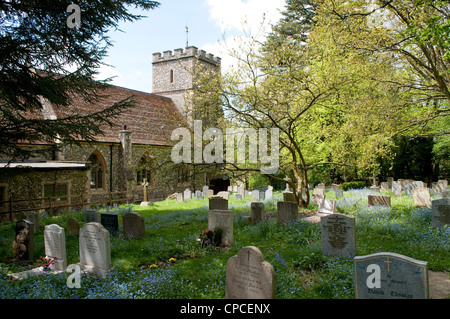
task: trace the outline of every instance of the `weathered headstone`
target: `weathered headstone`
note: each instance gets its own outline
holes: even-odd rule
[[[80,225],[77,219],[73,218],[70,218],[67,222],[67,234],[70,236],[78,236],[79,234]]]
[[[385,252],[362,256],[358,256],[354,257],[355,280],[355,287],[356,299],[428,299],[429,295],[428,286],[428,273],[427,262],[416,260],[409,257],[394,253]]]
[[[34,233],[37,233],[39,230],[39,214],[36,212],[27,212],[26,215],[26,219],[31,222],[33,223],[34,227]]]
[[[183,194],[184,200],[190,200],[191,198],[192,193],[190,189],[188,188],[186,189],[185,189]]]
[[[281,224],[292,221],[296,221],[298,217],[298,207],[297,203],[293,202],[286,202],[281,201],[277,202],[277,219],[279,224]]]
[[[217,196],[218,196],[224,199],[228,200],[229,198],[229,193],[224,191],[219,191],[221,192],[218,192]]]
[[[391,203],[391,199],[390,196],[369,195],[368,195],[368,206],[386,206],[390,207]]]
[[[324,186],[319,187],[317,186],[313,191],[312,200],[318,204],[320,204],[320,201],[324,199],[325,199],[325,190]]]
[[[265,217],[264,212],[264,203],[260,202],[252,202],[251,205],[251,220],[253,223],[257,223],[264,222]]]
[[[228,200],[225,199],[221,197],[212,197],[210,198],[209,199],[209,210],[228,210]]]
[[[61,271],[65,271],[67,267],[65,232],[64,228],[63,228],[56,224],[46,225],[44,231],[44,239],[45,251],[46,257],[51,259],[56,258],[53,263],[50,267],[50,269]]]
[[[15,238],[12,244],[12,248],[14,257],[14,260],[22,260],[26,261],[34,259],[34,227],[33,223],[27,220],[21,220],[16,222],[15,229]]]
[[[80,230],[79,239],[79,249],[80,261],[79,265],[85,270],[94,272],[101,275],[105,275],[107,271],[111,268],[110,236],[109,232],[99,223],[93,222],[85,224]]]
[[[288,202],[295,202],[295,198],[293,192],[289,191],[284,191],[283,194],[283,201]]]
[[[253,246],[248,246],[241,249],[238,254],[232,257],[227,261],[226,268],[226,288],[225,299],[271,299],[275,298],[276,284],[276,277],[274,269],[272,265],[264,260],[263,256],[260,250]]]
[[[202,188],[202,192],[204,196],[207,196],[207,191],[208,193],[209,187],[206,185],[205,184]]]
[[[322,254],[329,256],[343,256],[348,257],[354,255],[356,251],[355,224],[355,218],[338,213],[321,217],[321,232]]]
[[[430,192],[429,188],[423,187],[417,187],[413,189],[413,201],[415,206],[420,207],[426,207],[426,206],[430,207],[431,205],[431,199]]]
[[[441,184],[444,190],[448,188],[448,181],[446,180],[438,180],[438,183]]]
[[[343,197],[343,190],[339,188],[334,190],[335,194],[335,196],[336,198]]]
[[[380,186],[380,190],[383,191],[387,191],[389,190],[389,186],[388,182],[381,182]]]
[[[181,193],[176,193],[175,196],[176,194],[176,198],[177,202],[183,202],[183,194]]]
[[[204,198],[203,194],[200,190],[196,190],[195,193],[195,197],[198,199],[202,199]]]
[[[233,212],[228,210],[210,210],[208,213],[208,229],[215,232],[218,228],[222,230],[222,234],[221,245],[224,246],[228,246],[232,245],[233,241]]]
[[[123,232],[125,237],[128,238],[140,239],[141,238],[145,235],[145,227],[144,218],[140,215],[134,212],[130,212],[126,214],[122,217],[123,223]]]
[[[335,210],[336,206],[336,200],[322,199],[319,201],[318,209],[318,213],[333,214]]]
[[[433,182],[432,185],[432,189],[435,194],[439,194],[446,189],[445,184],[443,183],[438,182],[436,183]]]
[[[432,225],[437,228],[444,227],[442,226],[446,225],[450,226],[450,198],[443,198],[441,199],[437,199],[432,201]]]
[[[101,222],[100,217],[100,212],[96,211],[98,210],[90,209],[86,209],[84,213],[84,223],[88,223],[95,222],[99,223]]]
[[[388,177],[387,180],[388,185],[388,189],[392,189],[392,182],[394,181],[393,177]]]
[[[260,200],[260,191],[258,190],[253,190],[251,194],[252,194],[252,201],[255,202]]]
[[[210,189],[208,189],[206,193],[207,197],[210,198],[213,196],[214,196],[214,190]]]
[[[449,198],[450,196],[450,190],[446,190],[442,192],[441,195],[443,198]]]
[[[265,199],[265,191],[260,191],[259,194],[259,200],[261,200],[261,201]]]
[[[116,233],[119,231],[118,216],[117,214],[103,213],[101,213],[101,223],[104,228],[110,233]]]
[[[392,181],[392,193],[396,195],[401,195],[402,191],[402,187],[400,182],[396,181]]]
[[[244,185],[240,185],[238,188],[237,192],[241,197],[242,199],[245,198],[245,189]]]

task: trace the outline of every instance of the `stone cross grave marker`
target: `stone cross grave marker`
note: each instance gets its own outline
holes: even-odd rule
[[[427,262],[416,260],[409,257],[394,253],[385,252],[362,256],[358,256],[354,257],[355,280],[355,289],[356,299],[428,299],[429,295],[428,284],[428,273]]]
[[[355,224],[355,218],[338,213],[321,217],[321,234],[322,254],[329,256],[341,256],[348,257],[354,255],[356,251]]]
[[[14,257],[14,260],[34,260],[34,227],[33,223],[27,220],[21,220],[16,222],[15,229],[15,238],[12,244],[12,248]]]
[[[118,219],[118,215],[113,213],[102,213],[100,214],[101,218],[101,223],[104,228],[110,233],[115,233],[119,232],[119,226]]]
[[[442,226],[446,225],[450,226],[450,198],[440,198],[442,199],[437,199],[432,201],[432,225],[437,228],[444,227]]]
[[[209,210],[216,210],[214,209],[221,210],[228,210],[228,200],[221,197],[212,197],[210,198],[209,199]]]
[[[65,271],[67,267],[66,246],[65,233],[65,229],[56,224],[46,225],[44,231],[44,239],[45,251],[46,257],[51,259],[56,258],[50,268],[56,270],[61,271]]]
[[[142,201],[140,205],[143,206],[147,206],[149,205],[148,196],[148,188],[149,184],[146,178],[144,178],[142,183],[141,184],[143,187],[143,203]]]
[[[99,223],[92,222],[86,224],[80,229],[79,242],[80,266],[87,271],[92,271],[100,275],[104,275],[111,267],[110,237],[110,236],[108,231]]]
[[[233,212],[229,210],[210,210],[208,213],[208,230],[214,231],[217,229],[221,229],[222,233],[221,246],[228,246],[232,245],[233,241]]]
[[[298,207],[297,203],[293,202],[286,202],[281,201],[277,202],[277,219],[278,224],[281,224],[292,221],[296,221],[298,217]]]
[[[78,236],[79,234],[80,225],[77,219],[73,218],[70,218],[67,222],[67,234],[70,236]]]
[[[431,205],[431,199],[430,192],[429,188],[425,187],[417,187],[413,189],[413,197],[414,205],[418,207],[426,207],[426,206],[430,207]]]
[[[368,195],[368,206],[386,206],[390,207],[391,203],[391,199],[390,196],[372,195]]]
[[[319,202],[318,208],[318,212],[321,213],[329,214],[333,214],[335,210],[336,206],[336,200],[322,199]]]
[[[226,268],[226,288],[225,299],[271,299],[275,298],[276,282],[276,277],[274,269],[272,265],[264,260],[262,253],[257,247],[251,246],[246,246],[239,251],[238,254],[232,257],[227,261]]]
[[[123,232],[125,237],[128,238],[140,239],[141,238],[145,235],[145,227],[144,218],[140,215],[134,212],[130,212],[126,214],[122,217],[123,223]]]

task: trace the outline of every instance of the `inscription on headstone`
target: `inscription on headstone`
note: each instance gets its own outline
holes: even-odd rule
[[[226,268],[226,290],[225,299],[272,299],[275,297],[276,283],[276,278],[274,269],[272,265],[264,260],[263,256],[260,250],[253,246],[248,246],[241,249],[238,254],[232,257],[227,261]]]
[[[427,262],[416,260],[409,257],[394,253],[385,252],[364,256],[358,256],[354,257],[355,276],[355,287],[356,299],[428,299],[429,295],[428,288],[428,275]]]
[[[110,238],[109,232],[99,223],[92,222],[86,224],[80,229],[79,240],[80,261],[80,265],[87,270],[92,270],[95,272],[99,271],[100,275],[111,267]]]
[[[45,226],[44,233],[44,239],[45,251],[46,257],[51,258],[56,258],[51,266],[51,270],[52,269],[63,271],[67,268],[66,248],[65,241],[65,230],[58,225],[54,224]]]
[[[334,214],[321,217],[321,230],[322,254],[330,256],[343,256],[348,257],[355,254],[356,250],[355,227],[355,218],[338,213]]]
[[[287,222],[294,221],[296,221],[298,217],[298,207],[297,203],[293,202],[285,202],[279,201],[281,202],[277,202],[277,217],[278,221],[276,221],[280,224]]]
[[[138,239],[142,238],[145,234],[145,227],[144,218],[140,215],[134,212],[129,212],[123,216],[123,228],[124,236],[127,238],[131,238]]]

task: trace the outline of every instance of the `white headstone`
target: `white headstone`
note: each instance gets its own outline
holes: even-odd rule
[[[429,188],[423,187],[417,187],[413,189],[413,197],[414,205],[420,207],[431,206],[431,199],[430,192]]]
[[[396,195],[401,195],[402,191],[402,186],[400,182],[396,181],[392,181],[392,193]]]
[[[190,189],[188,188],[189,189],[185,189],[183,194],[184,200],[190,200],[191,198],[192,193]]]
[[[253,190],[252,193],[252,200],[253,202],[261,200],[260,199],[260,194],[259,190]]]
[[[228,210],[209,210],[208,215],[208,230],[214,231],[218,228],[222,230],[222,245],[227,246],[232,245],[233,241],[233,212]]]
[[[79,235],[80,264],[84,269],[93,271],[102,274],[111,268],[110,236],[109,232],[99,223],[93,222],[85,224],[80,230]]]
[[[318,212],[320,213],[333,214],[335,210],[336,205],[336,201],[334,200],[325,199],[321,199],[318,206]]]
[[[51,259],[56,258],[50,268],[56,270],[64,271],[67,267],[66,247],[65,240],[65,229],[56,224],[46,225],[44,231],[44,239],[45,251],[46,257]]]

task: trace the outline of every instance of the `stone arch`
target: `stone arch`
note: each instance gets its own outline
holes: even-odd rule
[[[88,158],[87,163],[90,169],[89,178],[89,184],[91,190],[107,190],[107,175],[106,162],[102,154],[96,149],[92,152]]]

